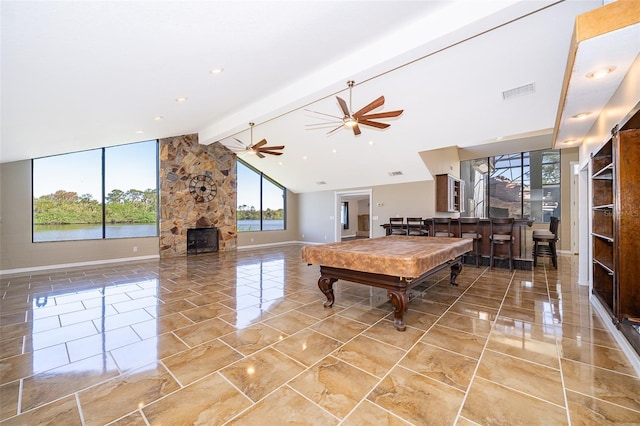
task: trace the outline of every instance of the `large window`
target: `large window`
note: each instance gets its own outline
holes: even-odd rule
[[[237,232],[254,231],[279,230],[286,230],[285,217],[285,188],[238,158],[237,163]]]
[[[551,216],[560,217],[560,150],[541,150],[496,156],[465,161],[461,162],[461,177],[465,183],[465,215],[479,217],[527,217],[540,222],[549,222]]]
[[[157,140],[35,159],[32,161],[33,181],[33,242],[158,236],[157,216]]]

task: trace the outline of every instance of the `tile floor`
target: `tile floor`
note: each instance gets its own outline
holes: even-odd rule
[[[330,310],[322,307],[323,298],[316,284],[320,268],[302,263],[299,244],[274,248],[192,256],[178,259],[117,264],[2,278],[0,308],[0,420],[2,424],[170,425],[185,424],[276,425],[285,423],[311,425],[543,424],[548,425],[573,424],[640,423],[640,379],[588,302],[588,289],[576,285],[577,257],[561,256],[558,272],[545,262],[532,272],[496,270],[466,266],[458,279],[459,287],[448,286],[446,272],[431,280],[409,305],[406,332],[395,332],[385,292],[346,282],[336,282],[336,304]]]

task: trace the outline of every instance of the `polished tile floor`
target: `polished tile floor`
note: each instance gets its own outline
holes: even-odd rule
[[[449,287],[444,271],[416,292],[406,315],[407,331],[395,332],[385,292],[340,280],[336,285],[336,305],[326,310],[317,283],[320,268],[302,263],[299,244],[281,247],[192,256],[171,260],[136,262],[2,277],[0,293],[0,415],[1,424],[172,425],[195,424],[263,425],[294,424],[306,425],[573,424],[640,423],[640,379],[589,304],[587,289],[576,285],[577,256],[560,256],[558,272],[545,261],[532,271],[491,270],[466,266],[458,279],[460,287]]]

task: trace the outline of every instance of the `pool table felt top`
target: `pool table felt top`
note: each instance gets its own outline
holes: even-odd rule
[[[364,272],[411,278],[416,278],[436,267],[463,254],[473,250],[473,239],[414,236],[386,236],[376,238],[355,240],[318,245],[311,245],[302,247],[302,258],[305,263]]]

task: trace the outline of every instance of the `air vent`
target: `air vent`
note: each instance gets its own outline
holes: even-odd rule
[[[315,183],[318,185],[326,185],[326,182],[324,181],[319,181]]]
[[[535,83],[528,84],[511,89],[502,92],[502,96],[505,101],[513,98],[527,95],[535,93]]]
[[[393,177],[394,176],[404,175],[403,174],[403,172],[399,171],[392,171],[394,172],[389,172],[388,175]]]

